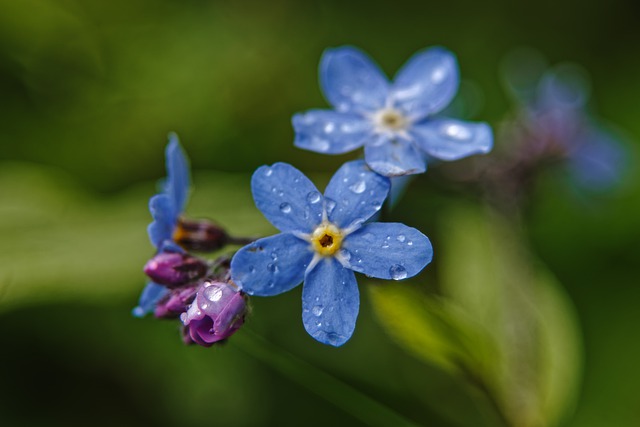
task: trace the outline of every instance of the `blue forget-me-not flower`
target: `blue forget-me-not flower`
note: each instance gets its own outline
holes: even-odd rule
[[[281,233],[273,236],[260,239],[240,249],[231,260],[231,279],[248,295],[273,296],[290,290],[304,281],[302,294],[304,327],[311,336],[322,343],[339,346],[345,343],[353,333],[359,309],[359,293],[354,272],[359,272],[375,278],[400,280],[416,275],[431,261],[433,252],[429,239],[418,230],[399,223],[366,223],[381,207],[389,191],[390,183],[388,178],[371,171],[362,160],[345,163],[334,175],[328,185],[323,196],[308,178],[291,165],[283,163],[260,167],[253,175],[251,184],[255,205]]]
[[[585,72],[574,64],[563,64],[547,70],[541,74],[538,80],[525,80],[517,74],[525,71],[517,69],[510,70],[511,74],[506,76],[508,83],[520,106],[519,114],[514,121],[507,123],[503,136],[510,143],[519,144],[520,155],[529,159],[565,160],[569,171],[577,184],[585,188],[606,190],[619,182],[626,169],[626,153],[618,138],[588,114],[587,103],[589,96],[589,88]]]
[[[167,176],[162,185],[162,191],[152,197],[149,202],[149,207],[153,220],[149,225],[147,230],[151,242],[159,251],[168,250],[181,253],[182,249],[174,243],[173,236],[179,218],[185,207],[190,187],[190,173],[188,161],[180,145],[177,135],[171,132],[165,153]],[[134,316],[141,317],[153,311],[158,302],[170,293],[168,288],[154,282],[149,282],[141,293],[138,305],[132,311]]]
[[[294,115],[292,120],[295,133],[295,145],[301,148],[327,154],[342,154],[364,146],[364,157],[370,168],[384,176],[394,176],[421,173],[426,170],[426,156],[447,161],[455,160],[471,155],[490,151],[493,144],[492,130],[487,123],[474,123],[437,116],[456,96],[459,84],[459,74],[456,56],[443,47],[433,47],[417,53],[402,67],[391,84],[375,63],[361,51],[353,47],[340,47],[326,50],[322,57],[319,70],[321,89],[334,110],[314,110]]]

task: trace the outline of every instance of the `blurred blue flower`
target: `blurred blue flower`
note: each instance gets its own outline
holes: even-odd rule
[[[148,234],[152,244],[160,250],[165,244],[173,242],[173,236],[179,218],[185,207],[190,187],[190,173],[188,161],[181,147],[176,134],[172,133],[169,136],[169,142],[165,150],[167,177],[162,186],[162,191],[150,199],[149,206],[153,221],[148,227]]]
[[[433,251],[429,239],[416,229],[397,223],[364,223],[380,209],[389,191],[390,183],[389,179],[371,171],[362,160],[345,163],[331,179],[323,196],[306,176],[290,165],[283,163],[260,167],[252,176],[252,193],[257,207],[274,226],[283,233],[255,241],[239,250],[231,260],[231,278],[242,290],[250,295],[271,296],[285,292],[304,282],[302,294],[304,327],[311,336],[322,343],[339,346],[345,343],[353,333],[359,308],[359,294],[354,272],[360,272],[375,278],[399,280],[416,275],[431,261]]]
[[[584,71],[574,65],[564,64],[548,70],[542,74],[539,80],[517,85],[517,76],[507,76],[512,90],[520,104],[520,111],[515,120],[506,126],[504,137],[520,146],[520,156],[531,159],[564,160],[575,182],[583,188],[599,190],[607,190],[619,183],[627,168],[627,154],[618,138],[589,115],[586,105],[589,98],[589,89]]]
[[[398,73],[393,83],[389,82],[377,65],[361,51],[351,46],[325,50],[320,65],[320,82],[324,95],[335,110],[311,110],[305,113],[294,115],[292,121],[296,136],[294,144],[301,148],[327,154],[341,154],[364,146],[365,159],[370,168],[386,177],[420,173],[426,170],[425,155],[442,160],[456,160],[473,154],[486,153],[492,149],[493,135],[490,127],[485,123],[473,123],[437,116],[453,99],[459,87],[459,77],[457,61],[453,53],[441,47],[433,47],[416,53]]]
[[[133,316],[141,318],[155,310],[157,304],[166,296],[170,293],[170,290],[164,286],[150,281],[143,290],[139,298],[138,306],[134,307],[132,311]]]

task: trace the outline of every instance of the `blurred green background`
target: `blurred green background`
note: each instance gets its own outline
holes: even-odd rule
[[[259,165],[285,160],[311,175],[320,188],[341,163],[357,154],[329,158],[294,148],[290,117],[295,112],[326,106],[317,85],[317,63],[325,47],[352,44],[366,50],[391,76],[416,49],[443,44],[457,54],[463,78],[475,83],[482,93],[482,107],[474,118],[498,125],[512,106],[500,83],[498,67],[505,54],[523,45],[537,49],[553,63],[570,60],[584,66],[591,74],[594,111],[626,132],[631,155],[640,142],[640,6],[632,1],[442,2],[300,2],[292,0],[220,2],[197,0],[0,0],[0,341],[0,426],[78,425],[216,425],[227,426],[296,425],[358,425],[369,422],[357,417],[373,401],[422,426],[493,426],[466,385],[435,366],[418,360],[389,339],[374,316],[365,290],[354,339],[340,349],[327,348],[308,337],[300,321],[300,289],[273,299],[253,299],[253,314],[245,327],[223,348],[183,347],[174,322],[134,319],[129,315],[145,282],[140,268],[153,252],[144,229],[150,219],[146,204],[164,170],[163,151],[168,131],[177,131],[193,165],[195,189],[187,212],[216,219],[235,234],[269,234],[273,230],[252,205],[249,186],[250,173]],[[635,172],[612,194],[586,195],[562,184],[563,174],[549,173],[539,183],[526,222],[527,243],[557,277],[574,303],[583,334],[584,374],[574,413],[564,419],[563,426],[640,426],[639,323],[640,185]],[[392,217],[425,232],[434,242],[436,261],[410,285],[437,293],[438,244],[448,238],[441,227],[447,206],[463,196],[444,187],[428,173],[416,180]],[[378,422],[393,426],[393,417]]]

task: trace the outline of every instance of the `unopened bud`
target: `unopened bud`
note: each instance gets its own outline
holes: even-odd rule
[[[187,250],[202,252],[212,252],[225,246],[229,242],[229,237],[223,228],[207,220],[188,220],[180,217],[173,233],[173,240],[179,245]]]
[[[170,293],[158,302],[154,311],[154,316],[158,318],[176,318],[186,311],[195,298],[198,287],[197,284],[192,285],[180,288],[172,289]]]
[[[187,254],[174,252],[161,252],[152,258],[144,267],[144,271],[153,281],[171,288],[180,286],[199,279],[203,277],[207,274],[208,268],[207,264],[202,260]]]
[[[247,296],[228,283],[222,282],[204,281],[198,289],[197,296],[187,311],[180,316],[183,323],[187,328],[190,338],[197,344],[208,347],[229,337],[242,326],[248,309],[247,304]]]

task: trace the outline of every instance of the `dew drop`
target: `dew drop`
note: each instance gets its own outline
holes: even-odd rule
[[[390,275],[393,280],[400,280],[405,279],[408,275],[406,270],[402,265],[396,264],[391,267],[389,271]]]
[[[209,286],[204,289],[204,297],[208,300],[212,302],[216,302],[220,300],[223,294],[223,293],[222,289],[216,286]]]
[[[412,246],[413,244],[413,243],[411,240],[407,242],[408,247],[409,246]]]
[[[466,128],[460,125],[456,124],[449,124],[442,129],[446,137],[459,141],[464,142],[469,140],[472,136],[470,131]]]
[[[312,204],[318,203],[321,199],[321,197],[320,193],[316,191],[312,191],[307,194],[307,201]]]
[[[330,199],[325,199],[326,201],[326,211],[329,215],[332,213],[336,206],[336,202]]]
[[[386,240],[381,246],[384,249],[389,248],[390,245],[389,244]]]
[[[204,310],[205,310],[210,306],[206,303],[202,303],[204,304],[201,304],[201,308]]]
[[[250,269],[250,273],[252,274],[256,272],[256,270],[255,266],[251,266]]]
[[[329,150],[330,148],[330,144],[327,140],[314,136],[311,141],[311,146],[312,146],[314,150],[321,152],[325,152]]]
[[[366,189],[366,182],[364,181],[358,181],[358,182],[349,187],[349,188],[352,192],[356,194],[360,194],[364,192]]]
[[[340,249],[339,254],[345,261],[349,261],[351,257],[351,253],[347,250],[343,248],[344,249]]]
[[[265,173],[264,171],[264,175],[268,177],[272,175],[273,174],[273,170],[270,168],[266,168]]]
[[[311,311],[315,316],[319,316],[322,315],[324,308],[323,306],[317,305],[318,306],[314,306]]]
[[[184,312],[180,314],[180,320],[184,323],[186,322],[187,318],[187,314],[188,313]]]
[[[279,269],[276,264],[272,263],[270,263],[267,265],[267,269],[272,273],[276,273],[280,270]]]
[[[277,253],[275,251],[270,254],[270,255],[273,261],[277,261],[278,259]]]
[[[290,204],[285,202],[282,202],[279,207],[282,212],[286,214],[290,213],[292,209]]]
[[[328,134],[333,133],[335,129],[335,124],[331,122],[328,122],[324,127],[324,132]]]
[[[402,243],[403,242],[407,239],[406,238],[405,236],[401,234],[396,237],[397,241]]]
[[[269,289],[273,289],[275,285],[276,284],[272,281],[269,281],[267,285],[267,286]]]

